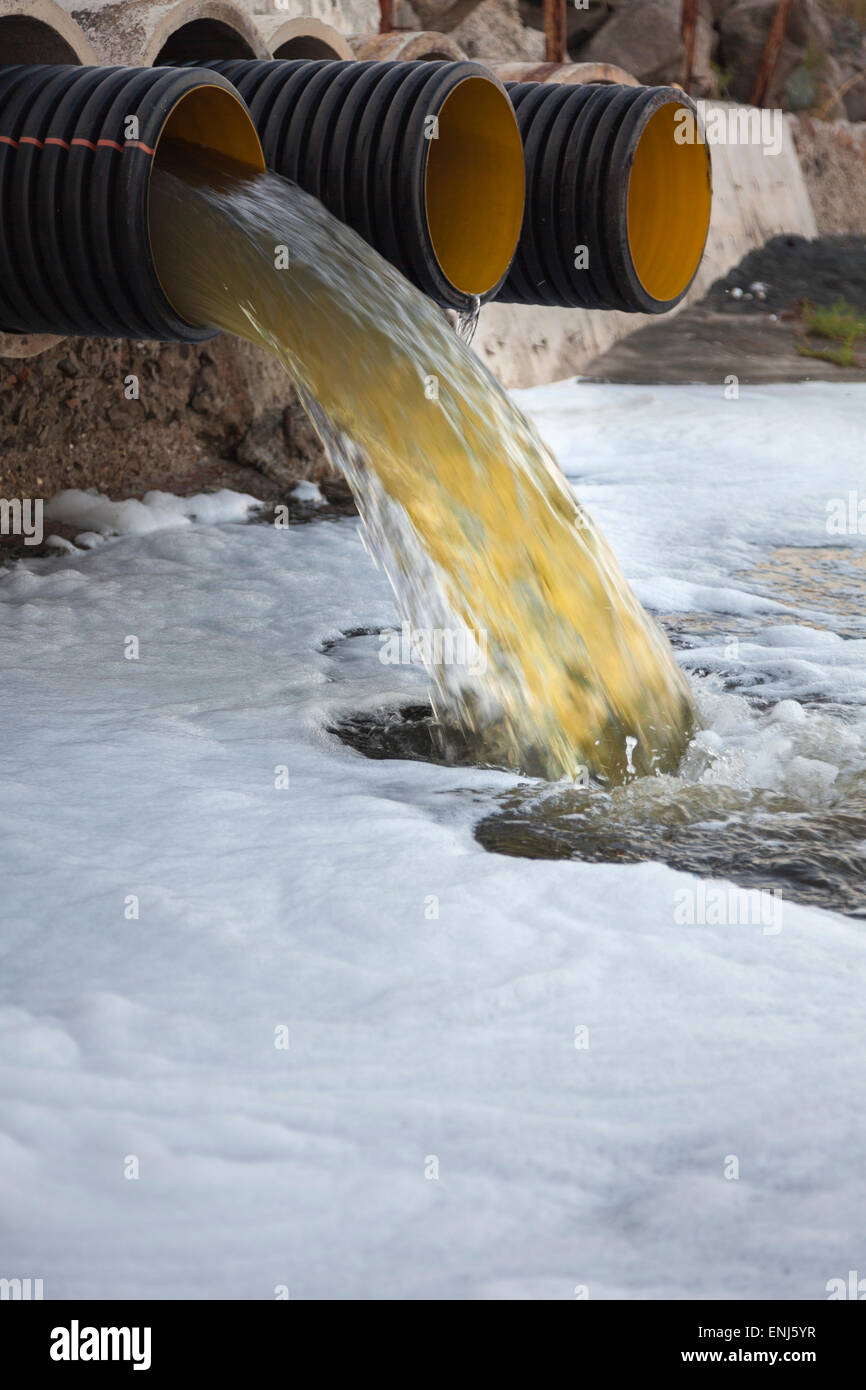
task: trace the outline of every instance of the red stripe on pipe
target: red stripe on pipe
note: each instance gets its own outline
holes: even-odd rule
[[[109,148],[122,153],[127,148],[139,149],[151,156],[155,154],[155,147],[151,147],[140,141],[128,141],[122,145],[112,140],[102,139],[95,143],[83,138],[73,138],[70,144],[58,137],[47,137],[44,142],[34,137],[22,136],[19,140],[0,134],[0,144],[6,144],[16,149],[23,144],[30,144],[42,149],[47,145],[57,145],[69,151],[74,146],[84,147],[94,152],[98,148]]]

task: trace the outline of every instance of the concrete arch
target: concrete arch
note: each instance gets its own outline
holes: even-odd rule
[[[79,26],[54,0],[34,0],[30,3],[20,3],[16,0],[0,0],[0,52],[3,62],[10,64],[28,62],[62,64],[88,64],[96,61],[95,52]]]
[[[345,60],[354,58],[354,54],[347,39],[332,26],[312,17],[297,17],[272,25],[262,22],[262,30],[273,57],[279,59],[324,59]]]
[[[148,0],[116,0],[97,9],[88,9],[86,0],[73,0],[73,15],[95,48],[100,63],[139,66],[223,58],[266,58],[270,56],[265,42],[254,21],[241,5],[228,0],[182,0],[168,8]]]

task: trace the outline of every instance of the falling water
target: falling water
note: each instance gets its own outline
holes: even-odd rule
[[[456,314],[455,331],[462,342],[468,346],[472,343],[479,322],[481,306],[480,296],[473,296],[470,307]]]
[[[636,774],[674,770],[686,747],[695,721],[689,689],[663,634],[636,600],[603,536],[577,501],[549,452],[513,402],[431,303],[350,229],[336,220],[314,199],[280,177],[213,166],[206,174],[177,147],[154,173],[151,190],[152,242],[160,279],[170,299],[187,319],[233,332],[276,353],[290,373],[329,450],[351,483],[374,552],[390,578],[402,617],[409,625],[433,680],[435,712],[469,738],[478,760],[554,779],[592,774],[614,784]]]

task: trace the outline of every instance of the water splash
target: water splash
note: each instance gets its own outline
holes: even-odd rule
[[[456,313],[455,331],[458,337],[466,346],[470,346],[474,338],[480,317],[481,301],[480,296],[473,296],[470,307]]]
[[[159,276],[169,297],[186,319],[232,331],[275,352],[293,377],[332,456],[349,478],[374,551],[388,574],[402,615],[418,633],[470,634],[484,643],[484,669],[452,658],[457,645],[424,656],[434,682],[436,707],[466,731],[480,760],[554,779],[592,774],[612,783],[677,767],[695,722],[690,692],[664,635],[637,602],[604,538],[579,503],[533,427],[434,306],[350,229],[337,221],[314,199],[278,176],[203,167],[178,148],[165,154],[151,184],[151,236]]]

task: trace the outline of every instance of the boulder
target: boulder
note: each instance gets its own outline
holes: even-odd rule
[[[409,0],[399,0],[395,6],[394,21],[395,27],[400,30],[419,30],[423,28],[416,10]]]
[[[841,34],[835,33],[837,40],[835,52],[840,64],[844,84],[843,99],[847,119],[856,122],[866,121],[866,26],[863,31],[857,26],[845,26]]]
[[[814,73],[818,93],[816,105],[818,110],[832,120],[845,118],[847,114],[844,91],[846,79],[846,73],[842,66],[832,54],[825,54],[815,66]]]
[[[543,33],[525,26],[518,12],[517,0],[482,0],[463,20],[447,32],[463,49],[469,58],[480,60],[523,60],[535,62],[543,61],[545,54],[545,42]]]
[[[253,468],[282,487],[287,488],[299,477],[309,478],[326,476],[331,473],[324,449],[314,427],[297,399],[290,404],[270,408],[254,420],[237,450],[238,462]],[[287,383],[286,395],[294,396]]]
[[[818,0],[794,0],[773,77],[764,99],[765,106],[787,105],[786,93],[794,75],[798,74],[792,89],[795,101],[802,100],[810,78],[818,91],[823,83],[831,80],[831,74],[824,75],[822,68],[832,45],[832,31]],[[721,16],[719,23],[721,64],[731,73],[729,88],[731,96],[740,101],[749,101],[754,90],[778,0],[737,0]],[[805,74],[797,72],[805,65]]]
[[[679,81],[682,75],[683,53],[681,34],[682,0],[621,0],[610,18],[579,51],[579,60],[616,63],[633,73],[640,81],[651,84]],[[694,69],[695,91],[700,94],[712,91],[713,79],[710,63],[716,44],[710,0],[700,0]]]
[[[866,68],[856,73],[850,73],[849,76],[857,78],[854,84],[846,90],[843,98],[847,120],[854,122],[866,122]]]

